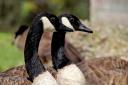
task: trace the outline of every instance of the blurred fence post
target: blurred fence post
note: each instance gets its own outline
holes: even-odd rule
[[[100,24],[109,25],[107,24],[112,25],[119,25],[128,26],[128,22],[127,24],[128,20],[128,0],[90,0],[91,12],[91,17],[90,15],[91,19],[91,22],[94,24]]]

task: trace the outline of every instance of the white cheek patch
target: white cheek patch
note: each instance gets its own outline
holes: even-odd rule
[[[43,25],[44,31],[55,31],[55,27],[53,25],[49,20],[47,17],[43,17],[41,18]]]
[[[73,31],[74,29],[67,17],[62,17],[61,20],[63,25],[64,25],[72,29]]]

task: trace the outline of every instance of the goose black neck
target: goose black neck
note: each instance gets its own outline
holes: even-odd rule
[[[27,72],[29,76],[29,80],[33,81],[34,77],[38,76],[40,73],[44,71],[44,67],[41,62],[39,58],[38,52],[38,48],[41,37],[43,33],[43,31],[42,27],[39,27],[43,25],[40,23],[38,23],[38,25],[32,25],[29,31],[26,41],[24,53],[25,64]]]
[[[52,43],[51,48],[52,46],[51,50],[52,58],[54,69],[57,69],[55,70],[60,69],[62,68],[70,63],[70,61],[65,55],[64,50],[65,40],[65,36],[66,32],[54,32],[53,35],[52,39]]]

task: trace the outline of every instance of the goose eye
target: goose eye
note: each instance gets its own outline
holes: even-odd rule
[[[70,21],[73,22],[74,22],[74,18],[70,18]]]
[[[53,17],[49,18],[53,21],[55,21],[55,17]]]

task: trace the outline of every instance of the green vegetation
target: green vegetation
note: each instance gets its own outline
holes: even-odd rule
[[[17,28],[19,25],[24,24],[31,24],[33,17],[37,14],[41,12],[45,12],[45,11],[53,13],[57,15],[59,15],[63,13],[71,13],[77,16],[82,19],[89,19],[89,0],[78,0],[80,1],[76,0],[14,0],[13,2],[9,0],[10,1],[6,2],[2,0],[0,0],[0,11],[1,9],[0,14],[0,31],[5,32],[14,32]]]
[[[12,45],[11,41],[12,43],[12,38],[13,36],[11,34],[7,33],[0,33],[0,71],[2,71],[7,69],[11,67],[17,66],[23,64],[23,54],[21,52],[20,53],[18,49],[15,49],[17,48],[13,45]]]

